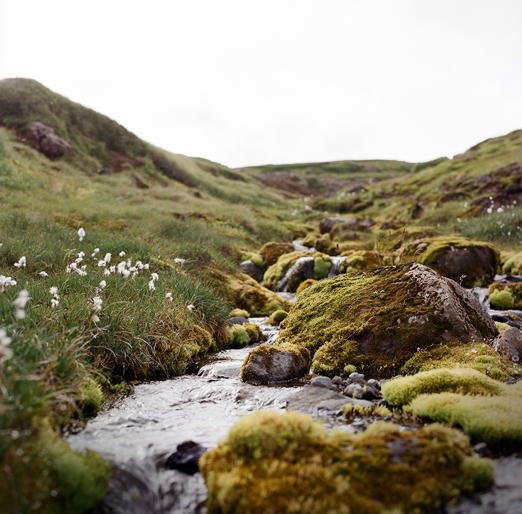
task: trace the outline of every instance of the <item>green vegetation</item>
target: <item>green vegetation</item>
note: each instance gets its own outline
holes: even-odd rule
[[[491,305],[496,309],[506,310],[509,309],[522,309],[522,284],[520,283],[506,284],[494,283],[490,285],[489,290]]]
[[[270,315],[269,322],[270,324],[278,326],[283,320],[287,318],[288,314],[285,310],[279,310],[274,312]]]
[[[208,513],[228,512],[234,513],[297,512],[304,513],[331,512],[342,513],[359,512],[386,513],[423,512],[439,508],[443,504],[456,498],[462,492],[469,492],[486,488],[493,480],[492,468],[488,461],[473,456],[473,451],[466,436],[453,429],[435,424],[413,432],[400,432],[399,427],[388,423],[378,423],[359,434],[335,432],[329,433],[307,415],[291,412],[284,414],[267,411],[260,411],[241,419],[217,448],[206,453],[200,460],[200,467],[209,490]]]

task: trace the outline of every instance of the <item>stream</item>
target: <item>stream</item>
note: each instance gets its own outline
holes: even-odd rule
[[[289,393],[294,393],[303,385],[281,386],[252,386],[239,380],[240,367],[255,344],[245,348],[224,350],[212,356],[212,360],[202,367],[197,375],[187,375],[171,379],[144,383],[136,386],[132,394],[123,398],[88,422],[86,428],[79,433],[64,436],[74,450],[83,451],[90,449],[99,453],[113,465],[114,471],[107,493],[96,514],[198,514],[206,512],[207,491],[202,476],[198,473],[191,475],[165,468],[165,462],[181,442],[192,440],[207,448],[215,447],[241,417],[263,408],[284,411]],[[493,459],[496,469],[496,483],[489,491],[471,498],[465,498],[443,511],[448,514],[520,514],[522,510],[522,454]],[[279,328],[268,325],[265,318],[252,318],[248,320],[258,324],[267,338],[266,344],[273,344],[278,337]],[[340,420],[329,418],[326,424],[328,428],[350,428]],[[489,301],[485,291],[474,291],[487,310]],[[295,294],[279,293],[291,301],[295,300]]]

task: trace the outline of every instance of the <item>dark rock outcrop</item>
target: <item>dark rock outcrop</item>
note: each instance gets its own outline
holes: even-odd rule
[[[258,282],[261,282],[263,279],[263,270],[252,261],[248,259],[247,261],[241,262],[239,266],[242,272],[249,276]]]
[[[56,135],[54,129],[38,121],[35,121],[28,124],[24,135],[28,142],[39,151],[50,158],[56,158],[65,155],[71,155],[74,153],[72,147],[68,142]]]

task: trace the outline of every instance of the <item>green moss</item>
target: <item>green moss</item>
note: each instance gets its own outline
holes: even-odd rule
[[[249,312],[243,309],[235,308],[237,309],[232,310],[229,315],[229,318],[236,317],[240,317],[249,318],[250,316]]]
[[[470,368],[483,373],[496,380],[506,380],[517,375],[514,363],[498,354],[492,347],[484,343],[464,343],[457,340],[453,340],[416,352],[404,365],[400,370],[401,374],[410,375],[421,372],[444,368]]]
[[[343,376],[348,375],[352,372],[356,371],[356,364],[362,365],[362,360],[357,342],[352,340],[346,340],[336,339],[330,341],[319,348],[316,352],[312,361],[313,373],[333,377],[337,375]]]
[[[501,253],[502,269],[502,274],[509,274],[513,275],[518,274],[522,271],[522,252],[518,252],[512,253],[507,254]]]
[[[522,443],[522,392],[513,387],[507,388],[501,396],[487,397],[465,396],[453,393],[447,393],[432,395],[422,395],[411,402],[410,409],[414,415],[453,426],[462,427],[468,435],[477,440],[483,441],[488,444],[505,446]]]
[[[316,252],[312,252],[304,250],[306,251],[301,251],[286,253],[280,256],[276,263],[275,263],[268,268],[264,275],[264,281],[270,283],[275,284],[282,279],[285,274],[300,257],[310,257],[312,256],[317,257]]]
[[[324,279],[322,278],[327,278],[332,264],[330,256],[326,255],[316,255],[314,258],[314,279],[319,280]]]
[[[495,321],[495,324],[500,333],[501,333],[510,328],[512,327],[506,323],[499,322]]]
[[[250,343],[256,343],[265,339],[262,331],[261,329],[257,324],[253,323],[246,323],[242,326],[247,332],[250,338]]]
[[[355,270],[372,269],[382,265],[381,258],[378,252],[362,250],[360,251],[352,251],[343,253],[347,258],[342,263],[339,270],[339,273],[346,273],[357,271]]]
[[[496,291],[490,298],[491,306],[495,309],[502,310],[506,310],[513,309],[515,304],[515,299],[511,293],[508,289],[504,289],[500,291]]]
[[[318,233],[309,234],[303,241],[302,245],[310,248],[314,248],[318,251],[326,254],[335,256],[341,254],[340,246],[339,244],[331,240],[329,233],[323,234]]]
[[[419,373],[413,376],[394,379],[384,383],[382,387],[382,395],[390,405],[399,407],[411,403],[418,395],[448,392],[461,394],[487,396],[502,394],[507,386],[475,370],[468,368],[458,369],[439,369]]]
[[[306,289],[307,289],[317,283],[317,280],[312,279],[308,279],[306,280],[300,284],[296,291],[297,296],[298,295]]]
[[[493,479],[491,466],[487,460],[475,458],[468,438],[456,430],[435,424],[413,432],[400,432],[399,427],[388,423],[378,422],[359,434],[335,432],[329,433],[320,425],[312,422],[310,417],[294,412],[283,414],[267,411],[260,411],[240,420],[216,448],[206,453],[200,460],[200,468],[209,491],[208,514],[221,513],[264,514],[268,512],[291,512],[309,514],[324,512],[343,514],[358,512],[372,514],[396,513],[401,514],[431,511],[456,498],[463,491],[469,492],[489,486]]]
[[[236,299],[236,304],[241,308],[246,309],[253,317],[260,316],[268,316],[277,310],[282,310],[289,311],[292,305],[289,301],[281,297],[264,287],[257,285],[244,285],[237,294]]]
[[[358,417],[392,417],[392,412],[385,406],[381,405],[363,406],[356,404],[348,403],[343,410],[343,414],[346,418],[351,419]]]
[[[505,284],[493,283],[489,288],[490,299],[492,307],[502,310],[515,309],[522,309],[522,283]]]
[[[264,264],[267,268],[271,266],[276,263],[281,256],[288,253],[294,252],[294,246],[289,243],[281,243],[269,242],[264,245],[261,249],[259,253],[262,259]]]
[[[334,368],[341,371],[345,365],[355,365],[359,371],[389,376],[396,374],[404,362],[417,352],[418,347],[428,347],[447,338],[448,330],[457,330],[440,315],[439,298],[435,293],[426,299],[420,294],[422,285],[408,274],[413,264],[399,266],[378,268],[374,270],[342,275],[318,283],[300,294],[283,325],[280,334],[280,340],[304,346],[310,350],[312,357],[323,346],[330,343],[334,348],[346,341],[354,341],[345,356],[350,359],[335,364]],[[492,337],[494,329],[474,311],[470,308],[470,324],[483,337]],[[470,331],[460,336],[471,338]],[[332,365],[330,361],[324,366]]]
[[[98,412],[101,407],[104,398],[101,386],[94,380],[92,378],[88,378],[83,384],[81,388],[81,398],[78,403],[82,413],[86,416],[92,416]]]
[[[227,327],[228,339],[229,347],[234,348],[241,348],[248,345],[250,342],[250,336],[246,329],[241,325],[234,325]]]
[[[263,270],[265,269],[265,264],[260,254],[256,253],[247,253],[241,257],[241,262],[248,261],[246,260],[251,260],[252,262],[258,266]]]
[[[274,312],[270,315],[269,322],[270,324],[278,326],[283,320],[287,318],[288,314],[285,310],[279,310]]]

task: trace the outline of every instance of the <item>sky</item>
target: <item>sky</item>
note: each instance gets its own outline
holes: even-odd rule
[[[458,154],[481,141],[522,128],[522,2],[518,0],[188,0],[80,0],[15,0],[0,2],[0,78],[31,77],[56,92],[112,118],[148,142],[175,153],[202,157],[233,167],[266,164],[331,161],[349,159],[393,159],[417,162]]]

